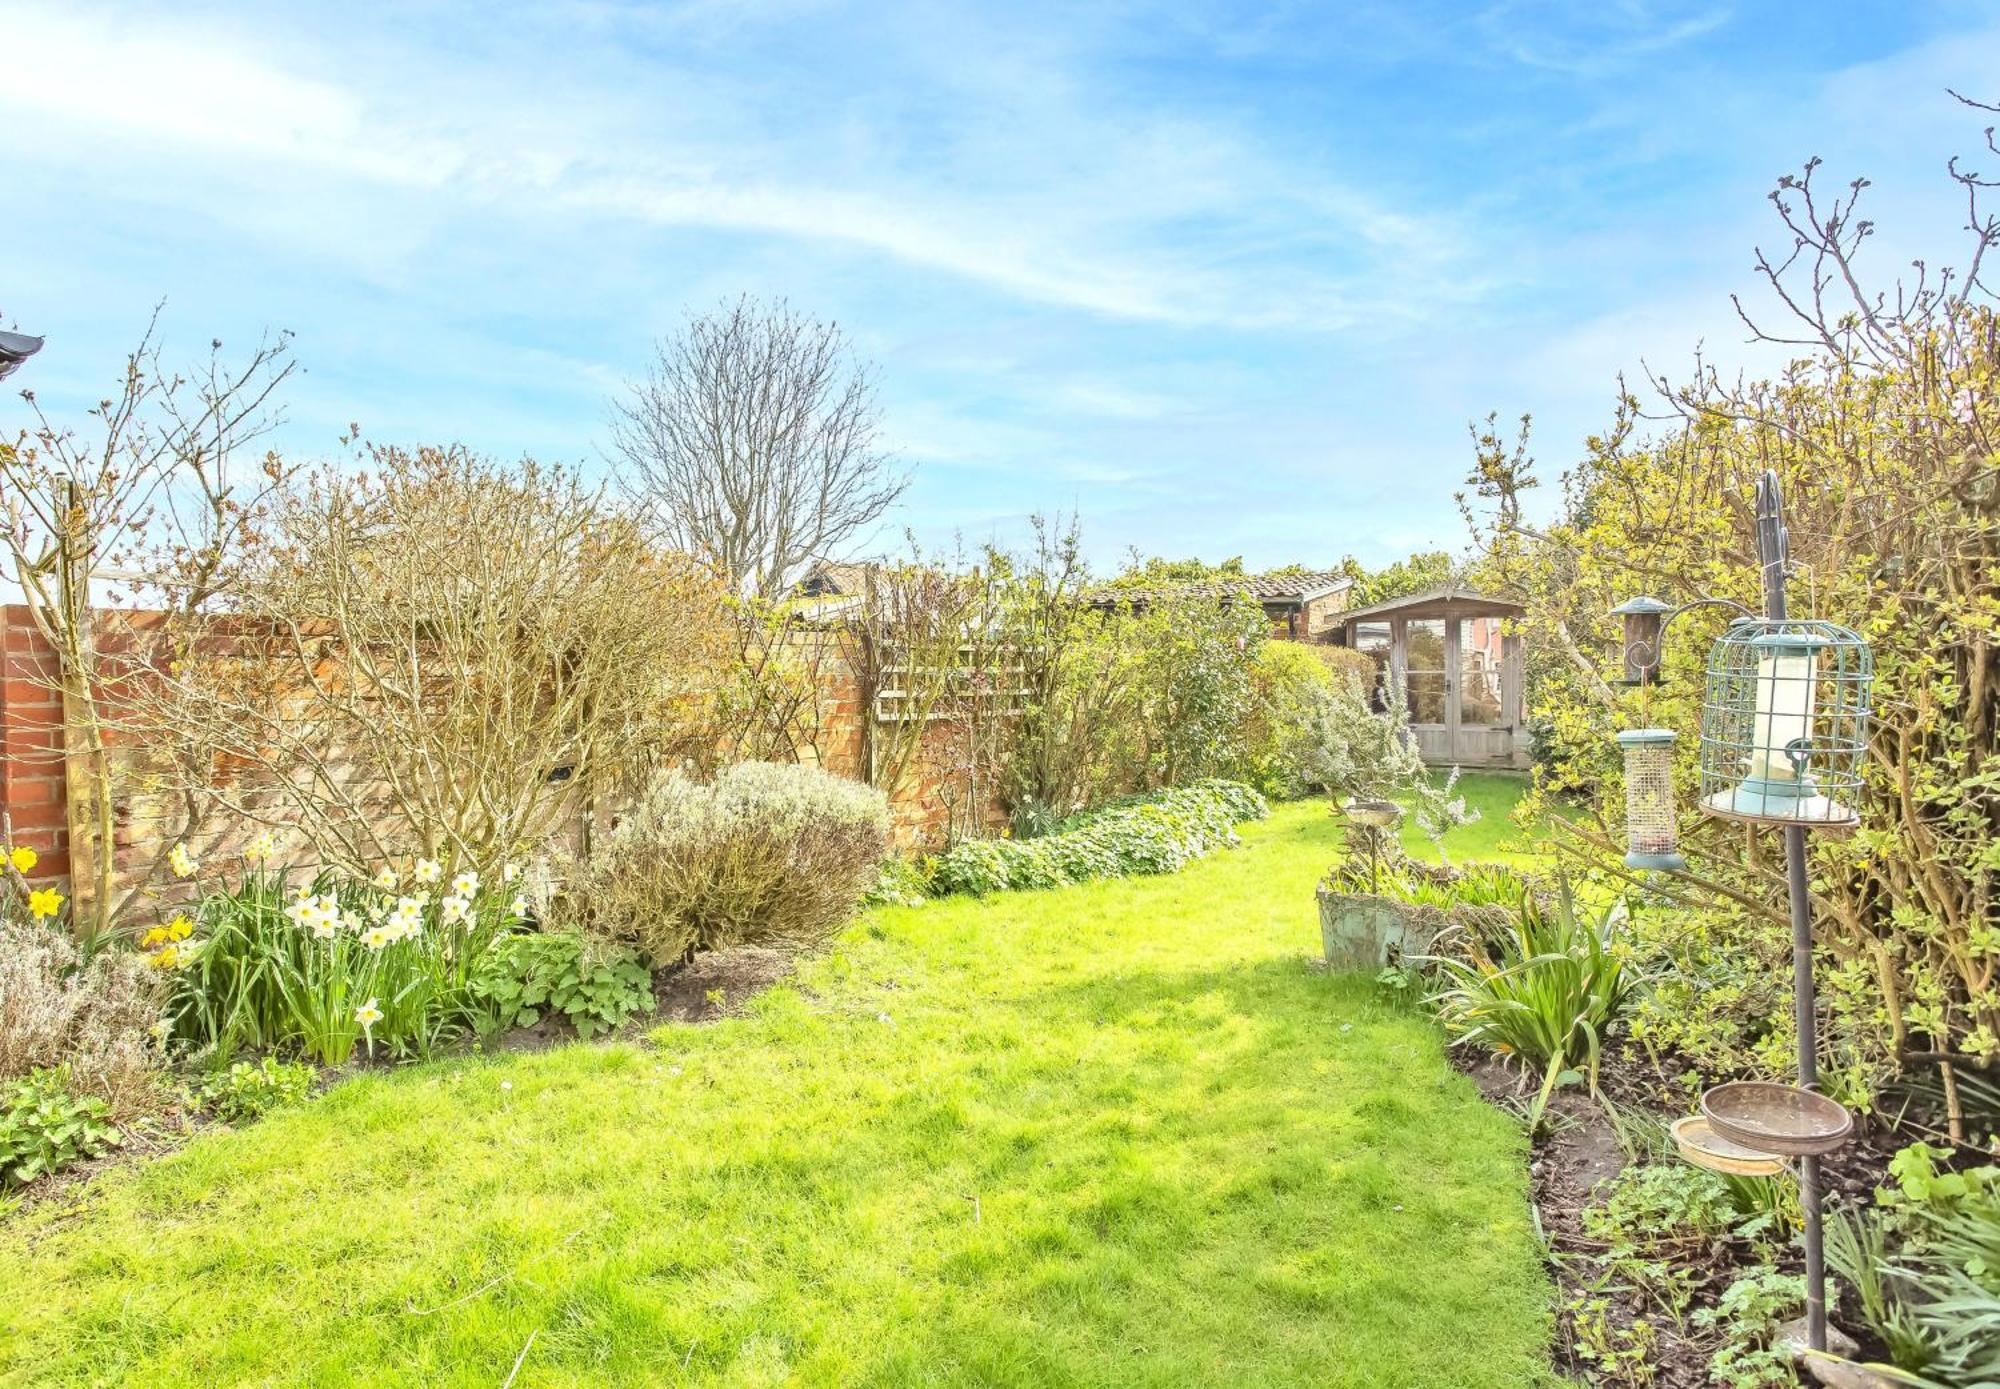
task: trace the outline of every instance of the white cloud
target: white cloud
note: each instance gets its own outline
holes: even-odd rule
[[[12,59],[0,103],[19,108],[38,122],[65,122],[122,142],[195,146],[221,154],[303,163],[382,182],[434,186],[448,180],[463,163],[463,152],[448,143],[370,123],[364,102],[348,87],[284,70],[232,40],[222,42],[76,9],[53,10],[30,6],[12,10],[5,26]]]
[[[10,14],[11,80],[0,88],[0,115],[33,134],[11,155],[88,167],[142,196],[194,201],[205,215],[282,236],[275,179],[299,185],[301,239],[321,242],[328,179],[349,184],[357,222],[407,207],[412,221],[453,211],[608,218],[667,228],[713,228],[840,244],[973,282],[1017,299],[1142,323],[1337,330],[1373,312],[1407,313],[1406,301],[1380,292],[1379,262],[1434,263],[1455,253],[1449,229],[1309,172],[1281,166],[1235,135],[1183,116],[1077,105],[1053,72],[1041,80],[1060,108],[1034,110],[1015,94],[975,91],[966,100],[986,102],[950,135],[865,122],[841,132],[815,129],[796,112],[758,113],[713,76],[647,104],[615,70],[590,83],[553,75],[535,93],[550,119],[523,120],[520,73],[387,49],[360,65],[330,46],[314,63],[191,17],[171,21],[30,4]],[[178,187],[162,166],[190,166]]]

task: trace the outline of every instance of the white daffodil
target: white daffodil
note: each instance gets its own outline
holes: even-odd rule
[[[419,859],[413,870],[413,880],[421,885],[437,884],[443,878],[443,868],[435,859]]]
[[[387,927],[376,926],[371,928],[363,934],[362,939],[363,944],[372,950],[379,950],[391,943],[394,937]]]
[[[377,890],[385,892],[391,891],[396,888],[398,881],[397,875],[392,869],[385,865],[373,876],[372,884]]]
[[[503,867],[503,881],[510,885],[515,882],[519,875],[520,870],[517,864],[508,861]]]
[[[525,895],[517,894],[512,900],[510,907],[512,915],[517,918],[525,918],[529,911],[529,902]]]
[[[467,920],[469,916],[470,903],[466,898],[458,896],[447,896],[441,904],[441,918],[444,924],[454,924]]]
[[[276,840],[269,831],[258,834],[247,846],[242,853],[246,862],[257,867],[267,863],[275,856],[277,849]]]
[[[355,1011],[355,1021],[366,1030],[382,1019],[383,1015],[375,998],[370,998]]]
[[[457,875],[452,881],[451,890],[455,896],[470,898],[477,894],[479,882],[478,874],[471,870],[465,870]]]
[[[185,879],[191,876],[197,871],[198,863],[187,851],[183,844],[175,844],[169,852],[168,859],[169,867],[177,878]]]

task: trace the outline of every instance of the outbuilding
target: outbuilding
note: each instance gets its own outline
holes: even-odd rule
[[[1382,700],[1399,687],[1407,704],[1411,727],[1426,763],[1484,769],[1529,767],[1530,745],[1524,707],[1522,641],[1509,627],[1525,611],[1522,605],[1453,586],[1444,586],[1346,611],[1339,616],[1345,645],[1372,658],[1377,668],[1376,699]]]

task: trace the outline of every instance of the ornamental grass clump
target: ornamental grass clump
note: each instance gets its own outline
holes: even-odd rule
[[[1537,1122],[1557,1084],[1587,1076],[1594,1092],[1601,1052],[1608,1029],[1624,1013],[1635,981],[1613,939],[1620,907],[1613,905],[1595,924],[1580,917],[1566,882],[1553,909],[1545,909],[1532,894],[1523,895],[1514,927],[1490,948],[1476,943],[1465,958],[1433,957],[1442,986],[1430,1000],[1456,1043],[1476,1045],[1543,1071],[1543,1083],[1530,1115]]]
[[[726,769],[706,784],[672,771],[657,775],[578,876],[563,907],[568,916],[599,935],[631,943],[657,965],[675,964],[698,951],[743,944],[805,949],[825,941],[847,921],[874,882],[891,833],[887,799],[880,791],[812,767],[745,762]]]

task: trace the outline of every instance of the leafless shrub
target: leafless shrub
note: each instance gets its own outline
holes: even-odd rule
[[[197,824],[208,806],[188,792],[189,775],[206,776],[203,751],[182,739],[183,725],[170,700],[130,701],[131,672],[172,664],[227,604],[248,555],[255,551],[271,498],[291,473],[283,458],[255,444],[279,419],[276,395],[294,367],[285,335],[263,343],[233,367],[224,361],[218,341],[207,364],[186,376],[163,365],[155,331],[158,315],[124,365],[121,381],[78,428],[50,419],[24,390],[37,422],[31,431],[0,443],[0,551],[40,634],[55,654],[54,669],[25,673],[61,695],[62,738],[47,739],[68,781],[74,924],[86,938],[103,932],[129,912],[159,861],[119,877],[114,856],[115,810],[138,784],[162,787],[177,825],[160,850]],[[151,611],[145,620],[92,605],[106,596],[132,600]]]
[[[501,467],[456,448],[372,449],[366,474],[325,472],[286,490],[273,513],[270,555],[239,584],[238,617],[228,638],[191,654],[168,685],[169,695],[202,712],[201,734],[224,773],[210,793],[233,814],[266,825],[295,825],[326,860],[357,869],[410,851],[482,867],[541,844],[663,760],[675,760],[708,738],[710,668],[728,649],[721,591],[688,559],[658,551],[571,473],[529,462]]]

